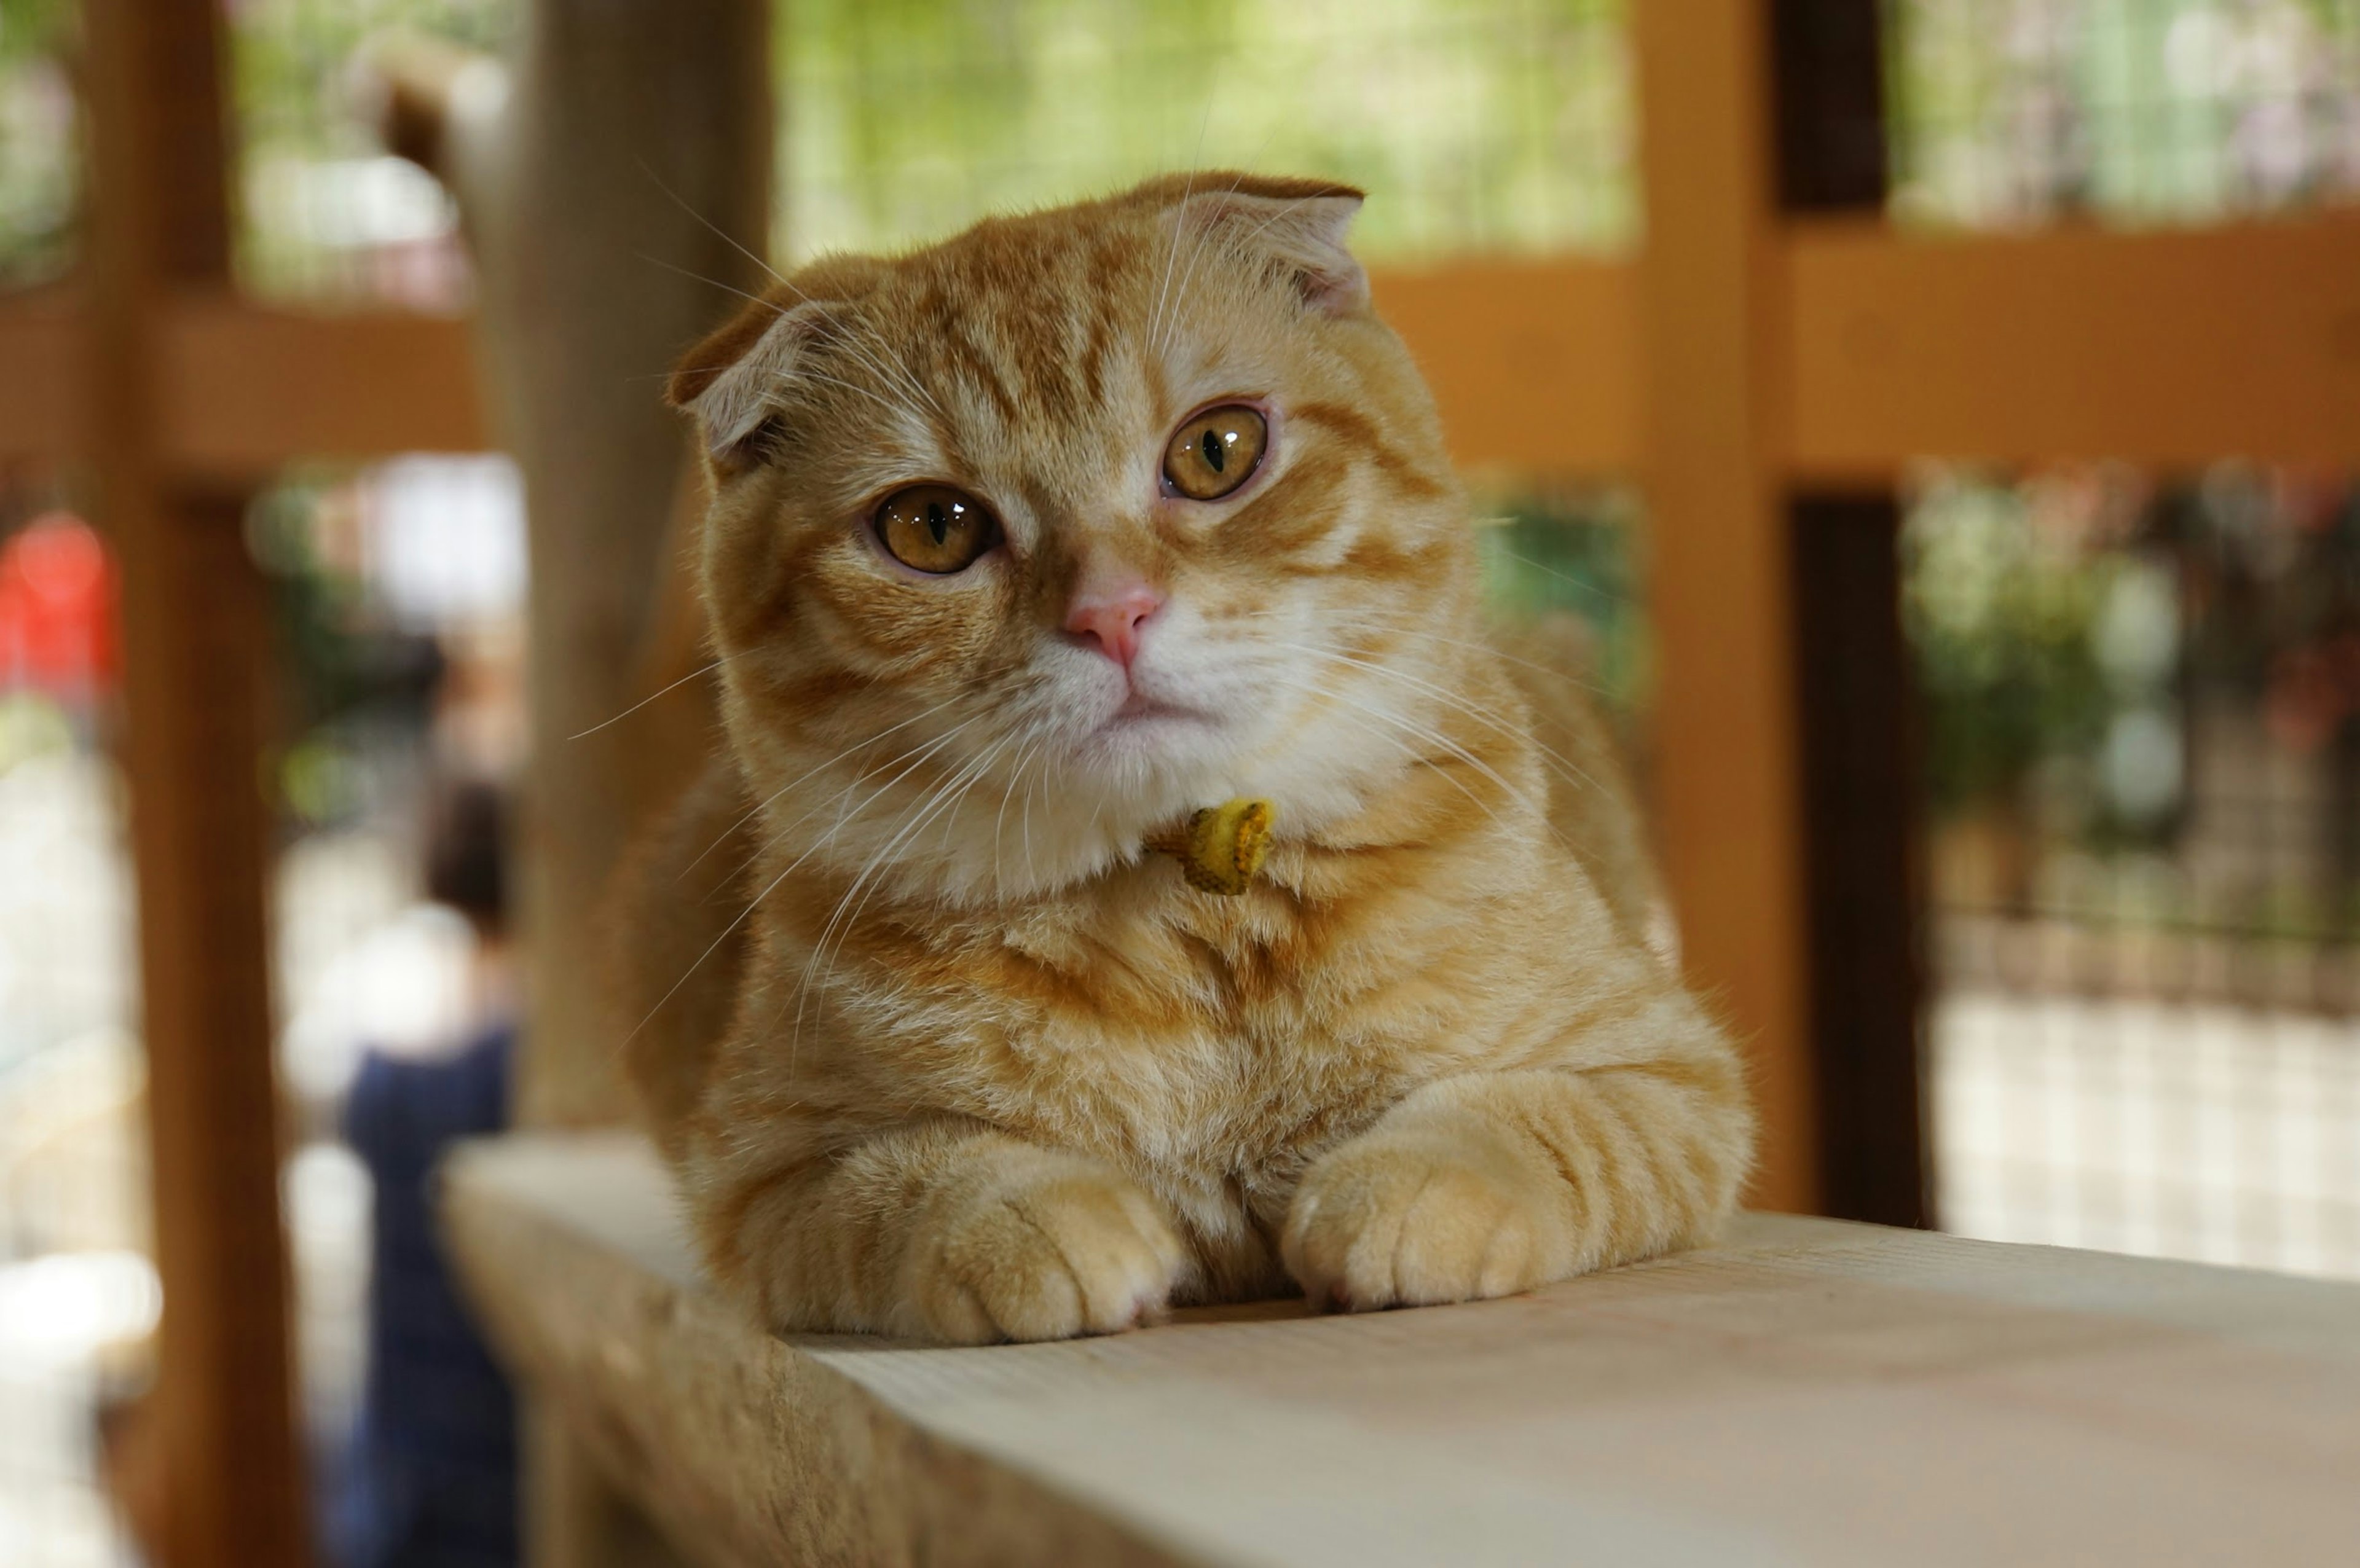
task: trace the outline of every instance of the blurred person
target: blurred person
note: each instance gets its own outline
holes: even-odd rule
[[[427,839],[425,877],[428,897],[464,914],[476,936],[471,1025],[437,1052],[367,1051],[352,1085],[344,1120],[347,1141],[370,1171],[375,1193],[366,1376],[360,1415],[325,1517],[331,1559],[347,1568],[493,1568],[518,1561],[514,1397],[459,1301],[435,1236],[432,1183],[438,1160],[453,1139],[495,1132],[506,1127],[515,1023],[505,862],[508,806],[498,786],[471,781],[446,787],[434,805]]]

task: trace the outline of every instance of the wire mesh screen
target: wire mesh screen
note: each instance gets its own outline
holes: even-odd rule
[[[1454,253],[1612,248],[1632,240],[1636,227],[1632,96],[1621,0],[1239,0],[1184,6],[1141,0],[983,0],[962,5],[875,5],[853,0],[814,0],[783,7],[783,249],[798,257],[826,249],[896,246],[936,237],[988,213],[1100,193],[1153,172],[1195,166],[1319,173],[1360,183],[1375,193],[1357,229],[1362,254],[1387,260]]]
[[[2017,224],[2084,212],[2124,222],[2188,221],[2350,198],[2360,191],[2360,0],[1885,0],[1893,103],[1894,208],[1899,217],[1933,223]]]
[[[2360,734],[2350,719],[2360,532],[2348,486],[2226,466],[2173,487],[2120,470],[2059,471],[2008,484],[1943,473],[1920,486],[1907,529],[1907,612],[1925,698],[1937,993],[1928,1031],[1939,1211],[1950,1227],[2001,1238],[2072,1243],[2360,1274],[2360,1105],[2354,1097],[2360,1002]],[[1896,213],[1902,221],[1990,228],[2088,216],[2121,223],[2193,222],[2349,200],[2360,191],[2360,0],[1885,0]]]
[[[2015,486],[1944,474],[1920,490],[1907,525],[1907,610],[1925,698],[1939,997],[1930,1028],[1938,1170],[1946,1223],[1982,1235],[2104,1246],[2342,1273],[2360,1273],[2360,502],[2348,486],[2225,466],[2197,484],[2159,488],[2126,471],[2058,473]]]

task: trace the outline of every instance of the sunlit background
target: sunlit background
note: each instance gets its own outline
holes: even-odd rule
[[[1928,466],[1913,481],[1905,535],[1905,618],[1918,658],[1935,989],[1925,1027],[1939,1222],[1966,1233],[2360,1277],[2360,516],[2351,476],[2224,466],[2188,483],[2114,468],[1999,474]],[[1318,170],[1371,190],[1359,244],[1371,261],[1420,267],[1463,254],[1619,252],[1644,244],[1623,5],[1608,0],[967,0],[963,5],[795,0],[775,33],[782,108],[777,253],[918,242],[987,212],[1103,191],[1148,171],[1193,164]],[[288,474],[253,506],[247,538],[273,581],[283,655],[270,780],[279,811],[276,971],[307,1414],[330,1455],[355,1399],[368,1211],[366,1175],[337,1139],[338,1106],[363,1051],[447,1054],[505,1010],[505,976],[465,918],[423,897],[429,836],[452,789],[512,779],[520,758],[523,550],[518,480],[502,459],[428,457]],[[158,1292],[148,1266],[132,917],[117,767],[112,567],[62,495],[0,470],[0,1563],[80,1566],[122,1556],[97,1481],[98,1411],[138,1384]],[[2348,200],[2360,191],[2360,0],[1892,0],[1888,86],[1895,216],[1920,227],[2189,224]],[[233,0],[242,282],[282,302],[464,311],[472,287],[449,203],[433,181],[376,147],[350,97],[354,49],[394,25],[497,48],[516,23],[505,0]],[[1649,689],[1644,509],[1627,490],[1563,491],[1498,472],[1476,479],[1503,614],[1573,609],[1593,625],[1599,670],[1644,767]],[[35,289],[68,268],[75,248],[75,9],[69,0],[0,0],[0,287]]]

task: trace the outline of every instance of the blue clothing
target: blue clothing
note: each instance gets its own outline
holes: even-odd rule
[[[453,1289],[435,1236],[431,1183],[436,1163],[451,1140],[505,1127],[513,1030],[503,1027],[484,1036],[455,1058],[420,1063],[368,1052],[355,1082],[345,1113],[345,1138],[373,1176],[375,1226],[366,1381],[358,1426],[328,1525],[331,1556],[341,1568],[513,1568],[518,1561],[516,1405],[509,1386],[480,1339]]]

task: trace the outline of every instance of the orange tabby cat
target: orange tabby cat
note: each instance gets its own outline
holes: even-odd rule
[[[1332,184],[1214,174],[1158,180],[1112,200],[997,221],[906,257],[823,259],[698,348],[672,383],[711,453],[700,576],[719,665],[728,756],[637,856],[622,945],[634,1077],[684,1189],[710,1273],[774,1324],[976,1342],[1117,1331],[1178,1303],[1305,1290],[1317,1303],[1358,1309],[1491,1297],[1697,1241],[1727,1214],[1751,1155],[1752,1120],[1733,1050],[1642,937],[1651,898],[1622,787],[1591,725],[1559,710],[1542,746],[1517,670],[1483,636],[1476,540],[1425,388],[1343,241],[1360,193]],[[1239,795],[1275,803],[1268,864],[1242,897],[1200,892],[1142,841]]]

